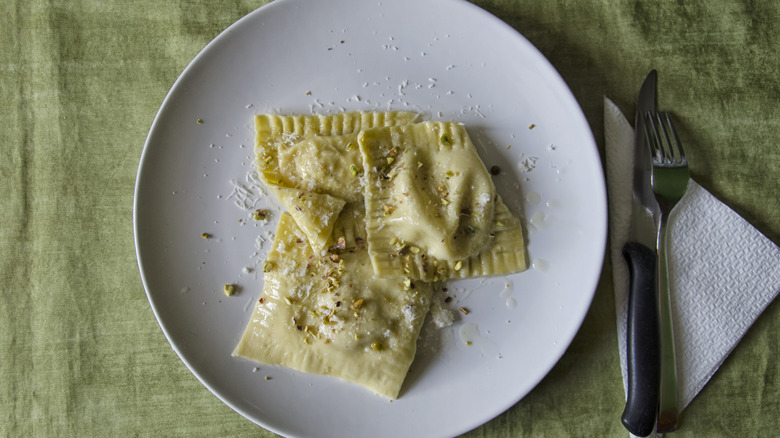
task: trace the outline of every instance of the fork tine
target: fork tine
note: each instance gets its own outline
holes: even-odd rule
[[[657,126],[660,132],[660,139],[661,141],[659,147],[661,147],[663,152],[664,159],[664,163],[670,164],[675,162],[674,152],[669,136],[668,131],[665,126],[664,121],[662,117],[662,113],[658,112],[655,116],[657,120],[658,125]],[[668,113],[666,113],[667,117],[668,119]]]
[[[666,123],[671,133],[671,137],[673,141],[669,141],[669,145],[673,155],[674,159],[673,161],[683,164],[687,164],[687,159],[683,148],[673,123],[671,117],[670,113],[665,112]],[[669,136],[667,132],[667,141],[669,140]]]
[[[664,162],[666,154],[663,147],[663,143],[658,134],[658,127],[652,113],[648,112],[645,116],[646,125],[645,134],[647,143],[651,146],[651,153],[656,161]]]
[[[657,162],[665,164],[687,164],[687,160],[676,130],[672,121],[670,113],[665,112],[654,113],[646,113],[646,122],[647,126],[645,134],[647,142],[651,147],[651,152]]]

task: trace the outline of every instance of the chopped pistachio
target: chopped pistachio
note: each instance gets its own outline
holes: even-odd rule
[[[201,236],[203,239],[207,239],[211,237],[211,235],[207,233],[203,232],[201,235]]]
[[[199,118],[196,121],[197,124],[202,124],[203,122],[203,120]]]
[[[392,164],[395,160],[393,157],[387,157],[386,160],[388,165]]]
[[[357,176],[359,172],[359,169],[354,165],[350,165],[350,170],[353,176]]]
[[[268,215],[268,214],[267,210],[263,209],[256,209],[253,214],[253,218],[256,220],[263,220],[267,219]]]
[[[446,206],[450,205],[451,202],[445,198],[442,198],[442,203],[445,207]]]
[[[343,274],[345,268],[345,264],[343,259],[340,259],[338,263],[337,271],[339,275]]]
[[[397,175],[398,171],[398,167],[395,167],[386,175],[388,179],[392,179]]]
[[[459,271],[462,267],[462,262],[463,261],[459,260],[454,264],[454,267],[453,267],[455,271]]]
[[[284,300],[288,305],[292,305],[293,304],[293,300],[290,297],[286,296],[285,298],[284,296]]]
[[[273,268],[273,262],[267,261],[265,261],[263,265],[263,272],[268,272],[272,270]]]
[[[407,277],[403,281],[403,285],[405,290],[409,290],[411,287],[411,279]]]
[[[410,246],[409,249],[411,253],[415,254],[419,254],[421,250],[420,249],[419,247],[414,246]]]
[[[371,344],[371,349],[375,351],[382,351],[384,348],[383,344],[380,342],[376,341]]]
[[[445,134],[443,134],[440,138],[441,145],[448,146],[452,144],[452,140]]]
[[[351,307],[354,309],[358,309],[363,306],[364,300],[363,298],[362,298],[360,298],[353,302]]]
[[[477,230],[475,227],[472,226],[468,226],[465,228],[465,232],[470,235],[471,235],[475,234]]]
[[[236,289],[234,285],[232,284],[225,284],[223,288],[224,294],[229,297],[233,295],[234,294]]]

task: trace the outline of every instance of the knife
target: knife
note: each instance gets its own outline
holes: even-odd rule
[[[660,350],[659,313],[656,289],[656,258],[655,243],[657,230],[655,219],[659,210],[651,185],[652,160],[647,139],[644,133],[645,115],[655,110],[657,74],[654,69],[646,78],[640,90],[637,105],[635,125],[635,146],[633,191],[629,241],[624,245],[623,254],[628,263],[630,278],[627,323],[627,371],[628,377],[627,400],[621,419],[627,430],[637,436],[649,436],[656,424],[660,376]]]

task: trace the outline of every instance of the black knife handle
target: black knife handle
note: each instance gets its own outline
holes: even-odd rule
[[[627,362],[628,384],[626,405],[621,418],[623,424],[632,434],[642,437],[648,436],[653,430],[656,422],[660,377],[659,313],[655,279],[657,258],[654,250],[635,242],[627,242],[623,248],[623,254],[627,261],[631,280],[629,293],[627,323]]]

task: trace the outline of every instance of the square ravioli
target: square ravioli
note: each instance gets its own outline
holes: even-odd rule
[[[314,254],[305,236],[290,215],[282,214],[276,237],[264,269],[265,282],[262,296],[256,305],[250,322],[233,354],[270,365],[279,365],[305,372],[332,376],[361,385],[384,397],[396,399],[415,355],[417,337],[430,305],[432,287],[424,282],[410,281],[408,277],[397,275],[376,277],[364,248],[330,248],[325,255]]]
[[[519,219],[510,213],[497,194],[489,173],[479,157],[463,125],[451,122],[426,122],[417,124],[365,130],[358,137],[366,171],[365,196],[368,247],[376,273],[380,275],[397,272],[425,281],[443,281],[450,277],[463,278],[519,272],[527,268],[523,232]]]
[[[256,142],[255,150],[257,167],[261,179],[277,197],[287,211],[292,212],[315,250],[321,250],[325,245],[341,208],[348,202],[362,202],[363,191],[360,185],[363,159],[357,146],[357,134],[362,130],[374,127],[410,124],[419,117],[417,113],[398,111],[382,112],[349,112],[330,115],[286,115],[264,114],[255,116]],[[299,201],[305,197],[306,203]]]

